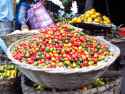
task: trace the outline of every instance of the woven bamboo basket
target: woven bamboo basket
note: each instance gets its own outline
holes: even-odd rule
[[[37,33],[40,31],[38,30],[31,30],[26,32],[20,31],[15,31],[12,33],[5,36],[2,36],[2,38],[5,42],[7,46],[11,45],[12,43],[20,39],[22,39]]]
[[[11,55],[11,48],[18,43],[18,42],[23,40],[23,39],[18,41],[11,45],[8,49],[8,56],[13,62],[13,63],[17,65],[17,66],[23,74],[27,76],[28,78],[37,83],[44,84],[48,87],[50,88],[67,89],[72,89],[79,88],[81,85],[86,84],[94,80],[98,77],[102,75],[105,70],[107,70],[107,69],[115,60],[119,55],[120,54],[120,50],[115,46],[111,44],[105,40],[99,37],[97,38],[101,39],[99,40],[105,42],[109,44],[114,55],[114,56],[111,60],[107,61],[107,63],[105,62],[106,65],[101,65],[100,67],[100,65],[95,67],[95,66],[92,68],[87,67],[87,68],[75,70],[61,69],[46,69],[42,68],[42,69],[37,67],[31,66],[33,65],[25,64],[21,63],[14,59]]]
[[[120,71],[116,71],[108,70],[102,77],[105,79],[111,80],[106,84],[98,87],[91,87],[91,84],[88,84],[84,87],[86,88],[80,89],[68,90],[64,90],[50,89],[36,90],[32,87],[27,86],[24,81],[24,77],[22,75],[21,80],[21,82],[23,94],[120,94],[121,90],[121,86],[122,76],[118,74],[122,72]]]

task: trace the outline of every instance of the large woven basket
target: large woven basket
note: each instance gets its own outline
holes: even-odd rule
[[[99,40],[108,44],[109,45],[109,49],[112,51],[113,55],[113,57],[109,59],[109,60],[105,62],[101,65],[99,65],[91,67],[87,67],[79,69],[74,70],[66,69],[46,69],[42,68],[42,69],[37,67],[31,66],[33,65],[25,64],[21,63],[13,58],[11,55],[11,49],[17,45],[19,41],[23,41],[23,39],[18,41],[11,45],[8,49],[8,56],[13,62],[13,63],[17,65],[17,66],[23,74],[24,74],[30,79],[35,82],[40,84],[44,84],[48,87],[53,88],[66,89],[70,89],[79,88],[81,85],[86,84],[92,81],[103,74],[103,72],[105,72],[109,66],[113,63],[118,56],[119,56],[120,52],[119,48],[118,48],[115,46],[111,44],[105,40],[99,37],[98,36],[98,40]]]
[[[118,74],[122,72],[120,71],[115,71],[109,70],[101,77],[104,78],[106,80],[108,80],[108,83],[104,85],[96,87],[94,87],[94,88],[90,86],[93,84],[89,84],[85,85],[83,89],[66,90],[61,90],[51,89],[47,89],[45,88],[41,90],[37,90],[32,87],[30,87],[25,84],[23,76],[21,78],[21,82],[23,94],[120,94],[121,90],[121,86],[122,76]]]

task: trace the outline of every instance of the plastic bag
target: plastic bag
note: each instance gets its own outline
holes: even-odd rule
[[[29,10],[27,12],[27,16],[28,22],[32,29],[40,29],[48,26],[49,25],[53,24],[53,21],[49,15],[47,11],[43,5],[41,0],[35,4],[33,4]]]

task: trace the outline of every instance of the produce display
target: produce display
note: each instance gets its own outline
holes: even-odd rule
[[[111,24],[111,21],[107,16],[103,15],[95,10],[96,9],[91,9],[87,11],[83,14],[78,17],[73,18],[70,22],[71,23],[92,23],[96,24],[109,25]]]
[[[0,79],[6,79],[15,78],[17,73],[17,71],[14,65],[12,64],[0,64]]]
[[[32,36],[22,41],[18,42],[18,43],[12,50],[12,55],[14,58],[22,63],[30,64],[36,66],[47,68],[56,68],[60,67],[71,68],[81,68],[89,66],[96,66],[99,61],[101,61],[105,59],[106,57],[111,56],[112,56],[112,54],[108,48],[108,46],[104,43],[99,42],[96,38],[96,37],[89,36],[84,34],[80,29],[76,29],[76,28],[70,25],[66,24],[58,23],[58,24],[45,28],[47,29],[40,30],[42,31],[38,34]]]

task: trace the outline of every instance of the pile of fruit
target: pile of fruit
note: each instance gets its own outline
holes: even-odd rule
[[[17,71],[14,65],[12,64],[0,64],[0,79],[6,79],[15,78],[17,73]]]
[[[47,68],[56,68],[60,67],[71,68],[80,68],[90,66],[94,66],[101,61],[112,54],[109,50],[107,45],[98,41],[95,37],[90,36],[86,35],[79,29],[77,29],[71,26],[72,25],[57,23],[59,24],[54,25],[42,30],[40,33],[41,34],[34,35],[25,40],[21,41],[14,47],[13,48],[11,52],[14,58],[22,63],[30,64],[36,66]]]
[[[91,9],[85,12],[85,13],[78,17],[73,18],[70,22],[73,23],[92,23],[96,24],[109,25],[111,24],[111,20],[106,16],[101,14],[94,9]]]

